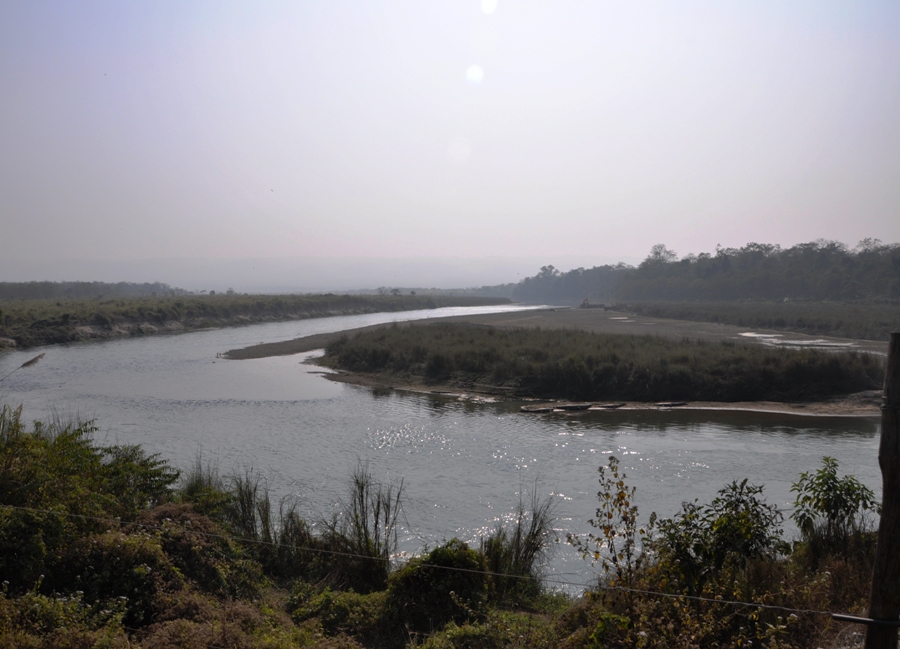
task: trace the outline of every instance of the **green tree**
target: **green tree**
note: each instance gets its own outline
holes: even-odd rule
[[[791,488],[797,495],[794,504],[795,510],[791,517],[797,524],[804,540],[825,551],[845,550],[851,537],[868,529],[870,511],[880,515],[880,506],[873,492],[852,475],[837,477],[838,461],[828,456],[823,458],[823,466],[813,473],[803,472]]]
[[[681,512],[671,519],[662,520],[659,524],[660,535],[653,544],[662,562],[676,574],[684,589],[691,594],[700,593],[711,579],[728,578],[754,560],[762,558],[772,558],[789,549],[781,537],[782,516],[775,505],[765,503],[761,498],[763,487],[750,484],[745,480],[733,482],[718,492],[717,496],[710,504],[698,505],[696,501],[683,503]]]

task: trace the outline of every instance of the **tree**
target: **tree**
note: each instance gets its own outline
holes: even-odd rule
[[[667,263],[675,261],[677,258],[677,253],[674,251],[667,248],[663,243],[652,246],[650,253],[643,263]]]
[[[820,546],[825,550],[845,550],[851,535],[868,530],[868,512],[880,513],[880,506],[873,492],[853,476],[847,475],[839,478],[837,474],[838,463],[833,457],[823,457],[823,466],[814,473],[802,472],[799,481],[793,484],[792,491],[796,493],[795,510],[791,517],[797,524],[805,541]]]
[[[678,575],[683,588],[690,594],[701,593],[707,581],[725,578],[744,567],[749,561],[765,557],[772,558],[789,549],[780,537],[782,516],[775,505],[765,503],[761,498],[763,487],[750,484],[746,479],[728,484],[710,504],[700,505],[695,501],[683,503],[681,512],[671,519],[662,520],[659,524],[660,536],[652,542],[662,561],[670,565]]]

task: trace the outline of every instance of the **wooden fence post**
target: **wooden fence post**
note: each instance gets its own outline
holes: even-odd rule
[[[884,384],[879,455],[879,464],[882,472],[883,488],[882,505],[869,606],[868,617],[880,620],[897,620],[900,615],[900,333],[891,333]],[[898,628],[879,625],[869,625],[866,632],[865,649],[897,649]]]

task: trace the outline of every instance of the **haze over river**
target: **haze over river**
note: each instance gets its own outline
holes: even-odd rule
[[[675,514],[684,500],[708,501],[728,482],[746,477],[764,486],[767,500],[788,511],[793,499],[789,489],[801,471],[817,470],[824,455],[838,459],[840,474],[853,473],[880,496],[881,480],[877,460],[879,421],[873,418],[820,418],[726,411],[615,411],[568,416],[520,414],[517,404],[479,404],[450,397],[378,391],[326,380],[316,366],[303,363],[311,354],[240,361],[219,360],[215,355],[235,348],[393,321],[523,308],[502,306],[337,317],[53,347],[0,354],[0,377],[42,351],[47,355],[38,365],[16,372],[0,386],[0,404],[23,405],[25,420],[46,419],[54,414],[96,419],[100,443],[138,444],[185,469],[201,454],[225,474],[251,467],[264,475],[276,497],[299,496],[302,510],[312,516],[331,513],[333,504],[344,495],[346,478],[359,461],[365,461],[380,480],[404,480],[405,516],[400,549],[410,554],[454,537],[473,542],[514,512],[521,490],[555,495],[560,539],[568,532],[587,533],[596,505],[597,467],[616,455],[636,491],[642,519],[652,511],[667,517]],[[548,572],[549,581],[586,584],[596,572],[563,542],[555,549]],[[787,538],[796,533],[785,512]]]

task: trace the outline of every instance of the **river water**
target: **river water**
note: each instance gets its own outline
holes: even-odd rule
[[[786,536],[796,534],[790,522],[791,486],[801,471],[815,471],[824,455],[838,459],[840,472],[854,474],[880,496],[881,481],[877,461],[879,422],[874,418],[805,417],[774,414],[716,411],[620,411],[566,415],[526,415],[518,412],[518,404],[461,402],[454,397],[379,391],[328,381],[319,368],[304,362],[311,354],[242,361],[223,361],[215,355],[230,349],[384,322],[521,308],[506,306],[336,317],[171,335],[84,343],[0,354],[0,377],[41,351],[47,354],[37,365],[18,371],[0,385],[0,403],[23,405],[26,420],[57,416],[96,419],[100,443],[139,444],[181,468],[189,468],[199,454],[225,474],[252,468],[264,475],[275,496],[296,496],[308,516],[327,515],[344,494],[347,476],[358,462],[366,462],[377,478],[403,482],[405,495],[401,550],[410,554],[454,537],[474,541],[513,514],[521,493],[553,497],[560,539],[548,567],[548,578],[576,590],[596,573],[564,541],[566,532],[586,533],[596,505],[597,468],[615,454],[636,490],[641,514],[675,515],[684,500],[709,501],[726,483],[744,478],[765,486],[766,499],[784,509]]]

